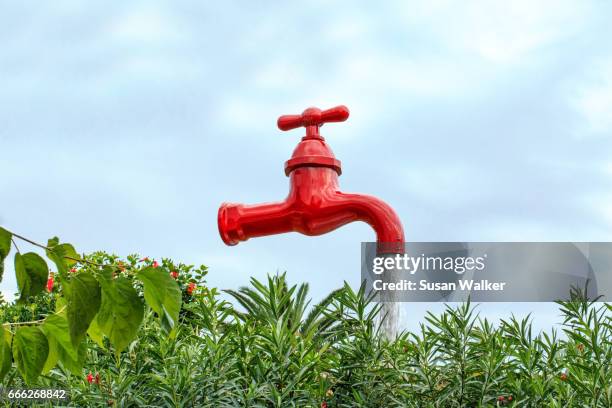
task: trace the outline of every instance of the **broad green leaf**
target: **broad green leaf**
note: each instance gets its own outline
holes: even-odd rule
[[[10,252],[12,235],[7,231],[4,228],[0,227],[0,282],[2,281],[4,269],[4,261]]]
[[[72,359],[66,352],[64,348],[60,347],[58,349],[59,360],[66,369],[75,375],[80,375],[82,371],[84,365],[87,352],[87,347],[86,342],[82,341],[78,346],[77,355],[77,359]]]
[[[9,330],[4,328],[4,326],[0,325],[0,384],[4,377],[8,372],[12,366],[11,345],[11,334]]]
[[[19,253],[15,253],[15,271],[20,294],[20,301],[23,301],[29,297],[34,296],[41,292],[45,287],[48,277],[48,268],[46,263],[42,257],[35,253],[31,252],[23,255]]]
[[[103,340],[103,334],[98,325],[97,320],[94,316],[87,331],[87,332],[92,340],[94,340],[101,348],[105,348]],[[67,315],[67,307],[66,301],[63,297],[59,297],[56,302],[56,314],[66,317]]]
[[[59,355],[57,341],[55,338],[45,333],[47,337],[49,348],[48,355],[42,370],[42,374],[46,374],[54,367],[55,367],[59,359]]]
[[[88,329],[87,333],[93,341],[97,343],[101,348],[105,349],[104,340],[103,342],[104,335],[101,330],[97,322],[97,317],[92,320],[92,321]]]
[[[101,292],[99,284],[92,274],[88,272],[82,272],[72,277],[69,281],[64,283],[64,288],[67,305],[67,316],[70,335],[72,345],[76,347],[83,339],[88,329],[91,322],[99,310],[101,299]]]
[[[49,248],[46,252],[47,257],[52,260],[55,264],[61,277],[65,277],[68,269],[76,263],[74,259],[80,259],[80,257],[73,246],[67,243],[59,244],[59,238],[55,237],[48,240],[47,247]],[[65,257],[74,258],[72,260]]]
[[[63,254],[60,248],[58,248],[59,242],[59,237],[53,237],[48,240],[47,245],[46,256],[50,259],[55,263],[59,273],[63,275],[67,272],[67,268],[65,263],[63,260]]]
[[[56,298],[55,310],[55,314],[65,317],[67,316],[67,302],[65,298],[66,297],[60,296]]]
[[[159,316],[162,328],[169,332],[174,328],[177,322],[182,300],[180,289],[177,283],[164,268],[158,268],[148,267],[141,270],[137,273],[137,277],[143,282],[144,288],[144,296],[147,303]]]
[[[132,284],[126,277],[122,276],[113,279],[113,271],[109,268],[105,268],[99,275],[99,279],[102,289],[102,302],[96,319],[99,327],[103,333],[107,336],[118,354],[135,338],[144,315],[144,306]]]
[[[45,319],[41,328],[48,338],[53,337],[57,342],[60,347],[64,348],[66,352],[72,359],[77,360],[77,350],[73,347],[70,336],[68,322],[65,317],[55,314],[50,314]]]
[[[76,349],[72,344],[70,337],[68,323],[64,315],[56,314],[52,314],[46,318],[41,328],[46,335],[49,341],[49,356],[42,373],[44,373],[51,369],[59,360],[65,368],[74,374],[80,373],[84,363],[86,352],[86,344],[83,340]]]
[[[48,341],[46,337],[39,327],[35,326],[21,327],[16,330],[13,341],[13,356],[16,362],[19,371],[28,385],[32,384],[41,373],[47,359],[49,351]]]

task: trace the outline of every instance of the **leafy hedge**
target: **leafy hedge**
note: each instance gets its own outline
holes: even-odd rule
[[[0,321],[4,322],[3,386],[8,387],[47,387],[68,389],[73,406],[323,407],[484,407],[505,406],[528,407],[610,407],[612,403],[612,306],[586,300],[576,291],[571,301],[559,303],[563,332],[533,333],[529,319],[511,319],[494,323],[479,318],[473,304],[450,306],[440,315],[428,314],[418,333],[405,333],[390,342],[379,335],[376,322],[380,307],[370,302],[362,289],[357,291],[347,285],[335,291],[317,305],[309,305],[308,285],[289,285],[284,274],[269,277],[265,283],[252,279],[249,286],[224,294],[205,285],[206,267],[195,268],[165,259],[159,263],[133,256],[124,261],[101,252],[82,258],[92,264],[79,263],[85,270],[67,271],[67,281],[89,271],[114,303],[123,305],[127,298],[136,316],[110,312],[112,325],[102,305],[91,319],[98,329],[89,328],[77,351],[70,351],[72,333],[61,320],[65,287],[57,283],[22,302],[0,303]],[[140,280],[143,270],[170,277],[174,285],[170,296],[180,295],[182,307],[174,324],[170,324],[174,311],[147,297],[147,278]],[[40,377],[19,364],[30,357],[19,355],[32,344],[40,344],[42,351],[44,340],[61,353],[52,368],[47,363]],[[108,265],[121,266],[130,285],[117,284],[123,278],[107,274]],[[155,299],[165,299],[165,295],[155,293]]]

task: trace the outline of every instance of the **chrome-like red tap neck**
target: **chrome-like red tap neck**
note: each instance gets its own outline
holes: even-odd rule
[[[306,126],[306,136],[301,140],[308,139],[319,139],[324,140],[322,136],[319,133],[319,129],[321,125],[312,125],[310,126]]]

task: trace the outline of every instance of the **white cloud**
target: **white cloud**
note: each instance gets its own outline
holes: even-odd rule
[[[350,14],[352,15],[346,15],[339,19],[335,19],[332,25],[328,26],[325,31],[324,35],[330,43],[344,44],[348,41],[360,41],[366,37],[367,35],[372,33],[372,24],[362,15]]]
[[[599,134],[605,133],[608,137],[612,135],[612,59],[608,59],[598,63],[590,71],[587,79],[582,81],[575,89],[573,98],[571,102],[586,122],[588,132]]]
[[[308,77],[304,71],[304,68],[298,64],[292,64],[284,59],[276,59],[266,63],[253,74],[253,85],[258,88],[262,88],[268,91],[277,91],[281,92],[289,86],[294,87],[302,87],[306,85]]]
[[[408,193],[412,196],[428,202],[432,205],[437,206],[451,202],[453,206],[459,207],[466,205],[479,199],[463,192],[471,186],[470,181],[473,178],[474,168],[467,163],[444,164],[438,163],[432,164],[423,164],[419,165],[419,171],[415,172],[413,168],[403,170],[400,185],[403,191]]]
[[[601,216],[603,222],[598,225],[597,226],[605,230],[608,236],[612,233],[612,194],[608,190],[602,191],[597,189],[597,192],[583,199],[584,205],[593,209],[593,211]],[[612,162],[611,162],[601,167],[603,178],[608,186],[612,185]]]
[[[112,23],[109,28],[110,33],[115,39],[124,43],[136,43],[152,45],[156,45],[170,41],[175,41],[184,37],[180,26],[177,22],[173,20],[168,10],[157,7],[149,3],[143,4],[135,5],[127,12],[123,14]]]
[[[533,52],[576,33],[587,23],[592,8],[588,2],[560,1],[543,1],[535,2],[527,0],[503,2],[481,0],[469,2],[433,1],[413,3],[400,2],[399,13],[408,21],[419,26],[439,39],[440,44],[452,50],[473,52],[487,60],[499,63],[519,62],[528,55],[532,58],[536,57]]]
[[[543,57],[538,53],[545,47],[557,43],[582,29],[590,14],[590,5],[564,1],[536,3],[525,1],[505,3],[483,1],[464,3],[434,1],[414,3],[401,2],[395,9],[358,10],[346,15],[339,13],[319,22],[318,29],[309,32],[306,41],[301,31],[287,30],[286,24],[271,24],[270,19],[263,19],[247,29],[248,34],[239,40],[240,48],[256,60],[249,61],[247,77],[243,77],[239,88],[226,93],[220,109],[229,126],[244,129],[251,127],[262,114],[278,117],[277,105],[298,106],[300,110],[315,103],[324,109],[330,101],[340,101],[362,116],[350,118],[353,126],[372,123],[383,114],[409,101],[443,98],[462,97],[494,91],[497,77],[503,77],[511,67],[540,63]],[[265,53],[244,45],[253,43],[255,37],[266,46]],[[389,27],[393,27],[393,42],[388,42]],[[287,24],[297,16],[290,12]],[[268,46],[278,38],[275,47]],[[352,139],[359,135],[353,131]]]

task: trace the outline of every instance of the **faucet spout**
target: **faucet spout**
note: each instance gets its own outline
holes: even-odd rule
[[[348,212],[354,215],[354,221],[360,221],[365,222],[371,226],[376,233],[377,241],[377,253],[381,254],[388,253],[404,253],[404,231],[400,219],[391,206],[379,198],[370,195],[350,193],[337,192],[338,204],[341,212]]]
[[[232,246],[237,244],[250,238],[284,233],[293,231],[292,221],[288,215],[290,212],[290,204],[286,202],[267,203],[256,205],[247,205],[231,203],[223,203],[219,209],[218,214],[218,226],[220,234],[225,244]]]
[[[376,232],[379,253],[403,253],[404,234],[401,222],[394,210],[385,202],[375,197],[367,195],[343,193],[338,188],[338,173],[333,168],[321,167],[298,167],[290,173],[291,190],[283,202],[248,205],[225,203],[220,207],[218,214],[218,223],[220,235],[226,244],[233,245],[250,238],[289,232],[298,232],[310,236],[323,235],[353,221],[362,221],[368,223]]]

